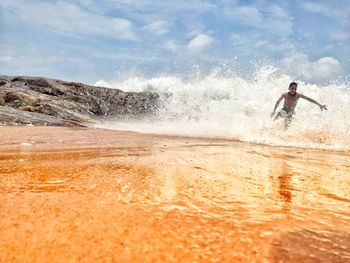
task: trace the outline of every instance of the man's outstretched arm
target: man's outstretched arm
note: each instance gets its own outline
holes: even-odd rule
[[[306,96],[302,94],[301,93],[300,97],[306,100],[319,106],[321,110],[327,110],[327,106],[325,105],[323,105],[314,100],[313,99]]]
[[[274,108],[273,112],[271,114],[271,119],[275,114],[275,112],[279,104],[284,97],[284,94],[281,95],[281,96],[277,101]]]

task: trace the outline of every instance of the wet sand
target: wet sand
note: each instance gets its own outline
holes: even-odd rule
[[[350,153],[346,152],[286,147],[274,147],[235,141],[164,136],[98,129],[38,127],[0,127],[0,262],[350,262]]]

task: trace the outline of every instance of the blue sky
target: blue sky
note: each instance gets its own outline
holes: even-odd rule
[[[231,68],[241,73],[252,71],[257,64],[269,64],[285,70],[288,74],[311,81],[335,79],[339,76],[350,76],[350,0],[307,1],[297,0],[271,1],[263,0],[224,0],[212,1],[190,0],[159,1],[141,0],[102,0],[98,1],[86,0],[1,0],[0,35],[0,74],[44,76],[82,82],[94,82],[100,79],[113,79],[125,73],[140,72],[145,75],[168,74],[181,74],[191,71],[195,65],[207,70],[223,67]]]

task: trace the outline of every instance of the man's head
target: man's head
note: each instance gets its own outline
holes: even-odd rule
[[[291,82],[289,86],[289,91],[291,95],[295,95],[296,93],[297,88],[298,84],[295,82]]]

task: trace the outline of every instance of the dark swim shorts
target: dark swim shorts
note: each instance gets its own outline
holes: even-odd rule
[[[292,117],[295,113],[296,112],[292,109],[290,110],[283,108],[278,112],[277,116],[285,118],[292,118]]]

